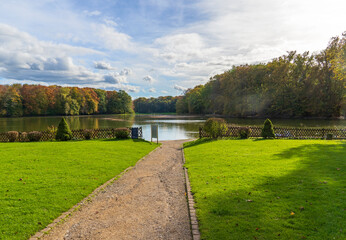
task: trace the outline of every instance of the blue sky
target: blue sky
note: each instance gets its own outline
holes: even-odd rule
[[[167,0],[106,0],[102,1],[90,0],[83,1],[71,0],[37,0],[33,1],[17,0],[0,0],[0,84],[20,83],[88,87],[92,87],[110,90],[124,89],[133,97],[146,96],[179,95],[187,88],[206,83],[211,76],[221,73],[235,65],[247,63],[265,62],[293,50],[300,52],[307,50],[313,52],[321,50],[326,47],[330,38],[346,31],[345,0],[316,1],[310,0],[265,0],[261,1],[251,0],[236,1],[230,0],[201,0],[189,1],[177,0],[173,1]]]

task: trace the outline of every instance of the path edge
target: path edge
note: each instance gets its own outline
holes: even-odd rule
[[[31,240],[36,240],[40,239],[46,235],[55,228],[55,227],[64,222],[75,212],[82,209],[82,207],[89,203],[101,192],[105,190],[105,188],[121,177],[126,173],[133,169],[137,166],[137,164],[143,160],[149,155],[161,148],[161,144],[159,144],[156,148],[147,154],[137,161],[135,165],[127,168],[120,173],[103,184],[97,188],[91,193],[83,199],[78,203],[72,207],[67,211],[63,213],[57,218],[43,229],[37,232],[32,236],[28,239]]]
[[[191,191],[191,187],[189,179],[188,174],[187,168],[183,165],[185,180],[185,184],[186,196],[188,204],[188,209],[190,224],[191,233],[192,237],[193,240],[200,240],[200,234],[198,222],[196,212],[194,205],[195,205],[194,199]],[[183,164],[185,164],[184,145],[181,150],[182,152],[182,160]]]

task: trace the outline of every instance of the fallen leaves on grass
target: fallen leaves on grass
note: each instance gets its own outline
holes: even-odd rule
[[[292,217],[292,215],[296,215],[295,214],[292,210],[290,214]]]
[[[247,199],[246,202],[253,202],[253,200],[249,199]]]

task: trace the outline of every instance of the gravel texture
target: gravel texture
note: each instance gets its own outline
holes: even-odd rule
[[[185,187],[181,148],[182,148],[183,140],[162,142],[161,147],[147,156],[141,161],[131,170],[123,175],[120,179],[111,184],[102,192],[95,197],[92,202],[84,206],[80,210],[76,212],[63,223],[56,227],[47,235],[42,239],[62,239],[66,240],[75,239],[185,239],[191,239],[191,234],[187,202],[185,194]]]

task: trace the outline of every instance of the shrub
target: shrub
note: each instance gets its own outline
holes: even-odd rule
[[[228,128],[225,120],[220,118],[208,118],[204,125],[204,129],[205,131],[209,136],[210,137],[214,138],[221,137],[227,133]]]
[[[326,138],[326,140],[332,140],[333,138],[333,134],[331,133],[327,133]]]
[[[84,137],[86,140],[90,140],[92,137],[92,130],[88,129],[85,129],[83,132]]]
[[[239,136],[241,139],[245,139],[249,138],[250,132],[251,134],[251,129],[248,127],[241,127],[239,130]]]
[[[62,118],[62,119],[59,124],[58,127],[56,135],[56,140],[65,141],[71,140],[72,138],[72,133],[65,119],[66,118]]]
[[[29,132],[27,135],[28,138],[30,142],[35,142],[40,141],[42,137],[42,133],[37,131],[31,131],[33,132]]]
[[[126,128],[116,128],[115,130],[115,134],[116,138],[121,139],[126,139],[130,137],[130,129]]]
[[[28,134],[25,132],[21,132],[19,136],[19,141],[24,142],[28,141]]]
[[[15,142],[17,139],[19,135],[20,134],[16,131],[10,131],[6,133],[7,137],[8,138],[10,142]]]
[[[267,138],[275,138],[275,136],[272,121],[271,123],[270,119],[266,119],[264,123],[264,126],[262,130],[261,136],[266,139]]]
[[[55,136],[57,132],[57,126],[56,128],[53,124],[52,126],[48,126],[47,128],[47,132],[51,135]]]

